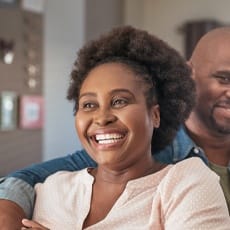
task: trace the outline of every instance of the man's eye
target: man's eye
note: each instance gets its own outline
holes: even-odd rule
[[[215,76],[218,80],[220,83],[225,84],[230,84],[230,77],[224,76]]]

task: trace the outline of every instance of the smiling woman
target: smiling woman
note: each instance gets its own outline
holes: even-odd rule
[[[103,229],[167,229],[224,229],[228,230],[230,222],[223,194],[221,190],[217,176],[207,168],[199,158],[190,158],[174,165],[166,165],[156,162],[152,155],[171,141],[180,124],[187,118],[194,104],[195,96],[195,87],[190,75],[191,71],[182,57],[165,43],[147,32],[127,26],[118,28],[87,44],[81,49],[72,72],[67,98],[74,101],[75,123],[76,129],[83,146],[97,163],[97,168],[90,168],[75,172],[59,172],[47,178],[45,182],[36,185],[36,200],[33,221],[23,221],[24,226],[36,229],[86,229],[90,230]]]
[[[156,102],[156,96],[153,96],[151,107],[147,107],[145,92],[148,86],[146,82],[141,79],[128,65],[115,62],[103,64],[96,67],[88,74],[81,87],[79,97],[79,107],[76,113],[76,126],[80,140],[87,150],[98,164],[109,164],[113,169],[120,168],[120,164],[121,160],[124,168],[128,168],[132,164],[143,162],[145,164],[143,153],[147,153],[151,157],[151,148],[150,141],[152,137],[154,129],[159,127],[160,119],[159,106]],[[152,167],[152,161],[150,161],[149,169]],[[142,166],[138,166],[141,168],[146,169]],[[137,156],[134,154],[140,154]]]

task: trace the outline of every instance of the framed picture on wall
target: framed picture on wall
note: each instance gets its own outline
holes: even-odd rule
[[[9,130],[13,130],[17,128],[18,106],[18,98],[15,92],[6,91],[2,91],[0,95],[0,130],[3,131]]]
[[[25,129],[39,129],[43,127],[44,117],[44,112],[43,97],[39,95],[25,95],[20,97],[20,113],[19,124],[20,128]]]
[[[45,0],[21,0],[21,3],[22,9],[33,12],[38,13],[43,13],[44,11]]]

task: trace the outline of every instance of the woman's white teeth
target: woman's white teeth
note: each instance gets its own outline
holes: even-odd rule
[[[97,134],[95,138],[99,144],[108,144],[118,142],[122,137],[123,139],[123,135],[119,134]]]

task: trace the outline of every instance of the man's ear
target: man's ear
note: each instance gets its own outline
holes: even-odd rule
[[[152,109],[152,119],[154,128],[159,128],[160,124],[160,108],[159,104],[157,104],[153,106]]]
[[[195,77],[195,69],[193,64],[191,60],[190,58],[190,60],[186,62],[189,67],[191,68],[192,73],[191,76],[193,80]]]

